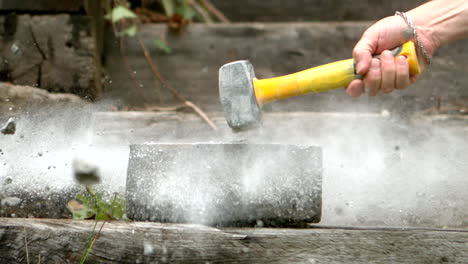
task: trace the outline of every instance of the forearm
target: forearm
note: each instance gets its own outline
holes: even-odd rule
[[[423,5],[408,12],[408,13],[413,19],[417,28],[417,30],[423,34],[427,41],[433,42],[430,48],[432,54],[435,49],[450,42],[464,37],[468,37],[468,1],[464,0],[433,0]]]

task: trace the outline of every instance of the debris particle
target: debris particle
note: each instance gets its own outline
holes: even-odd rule
[[[7,177],[4,181],[4,185],[7,185],[12,183],[13,181],[11,177]]]
[[[12,53],[15,54],[19,54],[17,53],[21,50],[20,49],[17,44],[13,43],[10,48]]]
[[[94,165],[82,160],[76,159],[73,162],[73,168],[75,180],[79,182],[80,184],[87,185],[95,184],[100,182],[99,170],[98,170],[97,166]]]
[[[16,197],[7,197],[1,200],[1,206],[4,207],[12,207],[17,206],[23,201],[20,198]]]
[[[260,228],[264,227],[264,222],[261,220],[257,220],[256,223],[256,227]]]
[[[144,242],[144,255],[149,255],[153,254],[154,250],[152,245],[150,243],[146,242]]]
[[[384,117],[389,117],[390,115],[390,114],[389,110],[385,109],[381,111],[381,115]]]
[[[37,155],[40,157],[44,156],[43,155],[42,151],[41,153],[40,151]]]
[[[1,129],[1,133],[5,135],[11,135],[15,134],[16,130],[16,124],[14,118],[9,118],[7,122],[3,128]]]

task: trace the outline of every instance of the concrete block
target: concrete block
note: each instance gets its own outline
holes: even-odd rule
[[[210,143],[206,144],[153,144],[131,145],[127,179],[127,215],[135,220],[192,223],[215,225],[241,225],[280,226],[297,225],[303,223],[319,222],[321,217],[322,169],[321,148],[274,144],[244,144],[240,143],[226,144]]]

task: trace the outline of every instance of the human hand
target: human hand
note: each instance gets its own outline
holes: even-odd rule
[[[362,37],[353,50],[353,57],[356,62],[356,73],[365,77],[361,80],[353,80],[348,86],[346,91],[350,96],[357,97],[367,90],[370,96],[375,96],[380,92],[389,93],[397,89],[403,89],[415,82],[419,76],[410,76],[408,60],[403,56],[399,56],[395,58],[390,50],[395,48],[410,40],[412,36],[411,31],[405,21],[400,16],[393,16],[382,19],[366,30]],[[417,33],[431,56],[434,49],[424,31],[419,29]],[[427,68],[427,62],[423,59],[419,59],[420,63],[421,73]],[[371,57],[376,54],[381,54],[380,59]]]

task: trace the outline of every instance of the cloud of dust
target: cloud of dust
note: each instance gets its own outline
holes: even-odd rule
[[[323,151],[323,211],[322,224],[339,225],[454,227],[468,227],[468,204],[466,193],[468,186],[467,174],[468,170],[468,131],[465,120],[457,123],[449,123],[450,117],[444,122],[435,122],[429,117],[416,117],[403,118],[384,109],[381,113],[343,113],[339,114],[325,113],[290,117],[283,122],[272,116],[264,123],[279,124],[277,129],[268,131],[273,140],[300,144],[321,146]]]
[[[121,173],[115,171],[115,164],[123,161],[125,153],[121,153],[121,149],[111,145],[103,147],[93,145],[92,113],[110,108],[111,102],[102,102],[94,105],[54,106],[46,106],[36,110],[30,110],[17,113],[5,113],[0,118],[0,122],[4,122],[11,115],[15,116],[17,128],[15,135],[0,135],[0,196],[15,196],[16,194],[29,193],[44,197],[51,193],[64,193],[78,187],[73,177],[73,171],[72,164],[74,159],[79,159],[98,166],[102,175],[106,179],[97,187],[110,193],[119,191],[123,191],[124,187],[114,175]]]
[[[375,113],[341,113],[291,114],[287,116],[268,114],[264,116],[263,127],[234,135],[223,122],[219,132],[210,131],[203,123],[175,124],[158,131],[157,127],[141,128],[141,133],[134,131],[131,124],[116,123],[116,129],[129,132],[116,137],[117,141],[94,142],[93,113],[107,109],[105,104],[77,109],[65,108],[26,113],[16,116],[17,130],[15,135],[0,137],[0,195],[14,189],[29,192],[44,192],[61,191],[75,187],[71,164],[75,156],[98,165],[103,181],[98,187],[109,192],[124,192],[128,158],[128,144],[140,135],[140,142],[228,142],[283,143],[321,147],[323,154],[323,195],[322,224],[340,225],[393,226],[457,227],[468,227],[468,202],[466,198],[468,162],[468,151],[466,121],[456,124],[426,121],[422,118],[401,119],[391,112]],[[245,175],[252,176],[243,182],[250,188],[264,176],[254,172],[262,170],[257,168],[245,168]],[[195,156],[183,165],[189,170],[191,164],[210,157]],[[262,153],[272,160],[277,160],[282,153]],[[2,116],[0,121],[5,122],[9,116]]]

